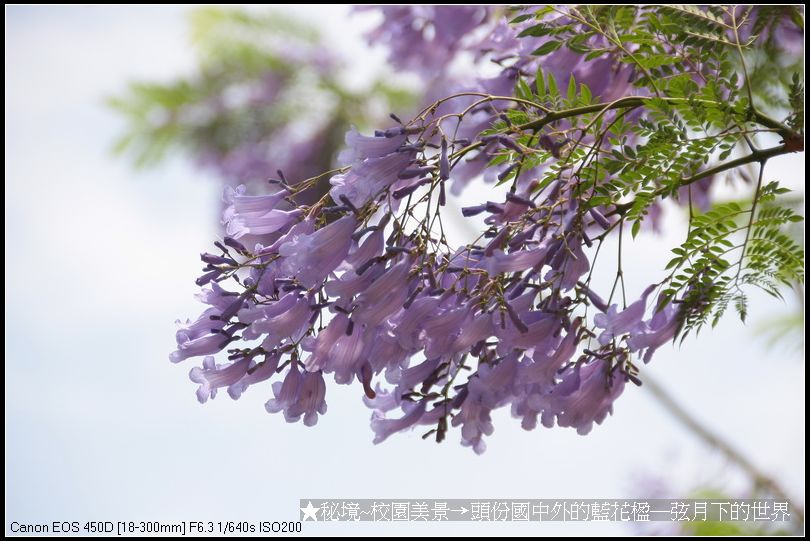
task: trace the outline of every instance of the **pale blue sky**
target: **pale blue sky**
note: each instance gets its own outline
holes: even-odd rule
[[[10,521],[101,520],[297,520],[298,498],[356,497],[607,498],[647,496],[645,478],[654,473],[665,480],[673,498],[705,482],[744,486],[738,473],[679,426],[642,389],[630,388],[616,404],[616,414],[585,438],[563,429],[524,432],[506,411],[498,412],[486,455],[480,457],[458,445],[455,432],[442,447],[423,441],[416,432],[372,446],[368,412],[354,388],[329,386],[329,411],[314,429],[288,424],[262,407],[271,391],[252,388],[238,403],[224,396],[200,406],[187,375],[193,360],[176,367],[166,359],[173,346],[174,319],[197,315],[193,279],[198,269],[197,254],[208,247],[216,232],[213,215],[219,193],[217,182],[179,159],[148,173],[135,173],[108,152],[122,125],[103,105],[103,99],[134,78],[162,79],[194,67],[185,29],[183,8],[13,7],[6,9],[5,370],[6,529]],[[754,294],[749,325],[728,317],[718,328],[678,347],[663,348],[648,369],[697,415],[740,448],[800,498],[804,492],[804,364],[792,350],[767,347],[751,333],[757,322],[787,310],[785,304]],[[644,236],[624,255],[630,284],[657,281],[666,249],[680,238],[678,216],[667,238]],[[360,58],[365,49],[356,23],[346,21],[346,8],[330,6],[325,17],[322,8],[295,8],[299,12],[320,15],[329,35],[344,34],[340,46]],[[562,535],[594,531],[584,525],[442,525],[441,533],[552,533]],[[306,525],[306,533],[428,532],[423,525]],[[774,164],[767,174],[794,186],[804,186],[804,160],[795,156]],[[623,525],[607,525],[604,532],[622,533]],[[613,279],[606,259],[604,281]]]

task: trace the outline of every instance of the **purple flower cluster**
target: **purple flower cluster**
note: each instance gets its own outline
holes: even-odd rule
[[[351,128],[336,170],[293,183],[280,173],[269,194],[240,185],[225,189],[224,238],[213,253],[200,254],[205,267],[197,280],[204,309],[197,319],[180,325],[172,363],[200,356],[203,362],[189,371],[200,403],[214,398],[221,387],[236,400],[253,385],[266,383],[266,410],[312,427],[326,411],[326,379],[356,387],[371,412],[375,444],[416,427],[440,442],[456,427],[462,444],[481,454],[493,430],[492,411],[507,407],[524,429],[569,427],[584,435],[606,419],[628,382],[640,385],[638,362],[649,362],[657,349],[676,337],[690,314],[685,291],[650,285],[633,302],[613,303],[622,268],[606,301],[591,286],[594,263],[604,240],[615,231],[621,236],[626,221],[641,222],[634,201],[617,204],[637,188],[617,193],[606,185],[624,179],[608,165],[583,173],[585,167],[611,156],[639,155],[634,138],[651,138],[641,130],[609,137],[610,127],[639,113],[639,97],[608,104],[622,96],[659,92],[655,85],[636,82],[650,75],[642,64],[621,61],[609,35],[591,31],[579,14],[555,8],[507,25],[501,8],[474,6],[386,6],[371,39],[388,45],[394,65],[417,71],[433,82],[428,93],[442,95],[406,122],[391,114],[396,124],[367,136]],[[459,194],[470,179],[481,176],[497,185],[490,199],[460,210],[464,218],[479,216],[486,225],[475,241],[452,246],[444,232],[448,193]],[[587,56],[550,42],[549,32],[518,38],[518,33],[541,21],[583,33],[579,45],[595,51]],[[568,96],[547,95],[529,86],[539,68],[562,83],[571,77],[589,87],[589,93],[572,84]],[[455,59],[466,55],[475,62],[493,61],[495,76],[469,81],[450,75]],[[708,205],[712,176],[683,188],[681,198],[701,207]],[[275,151],[308,166],[307,152],[279,144]],[[653,222],[660,208],[645,205],[640,212]],[[585,128],[576,117],[592,113]],[[652,173],[648,184],[666,184]],[[644,191],[654,200],[664,192]],[[653,132],[653,123],[638,123]]]
[[[455,93],[472,92],[498,96],[511,96],[519,77],[530,83],[540,67],[564,85],[571,76],[590,87],[594,97],[607,101],[626,95],[632,86],[633,66],[619,61],[609,45],[598,37],[589,38],[590,46],[603,48],[604,54],[585,62],[584,55],[562,48],[547,56],[539,57],[531,53],[547,41],[548,37],[517,36],[530,22],[511,24],[504,8],[496,6],[387,6],[374,8],[382,14],[382,22],[367,36],[372,43],[385,45],[389,51],[389,61],[395,66],[417,72],[427,83],[426,97],[429,102]],[[475,96],[441,104],[436,112],[449,115],[472,107],[464,122],[455,133],[458,139],[472,139],[499,119],[512,104],[508,101],[479,102]],[[506,172],[506,167],[487,167],[498,146],[489,145],[476,154],[469,156],[456,170],[451,189],[454,194],[460,193],[469,181],[483,174],[486,181],[493,182]],[[498,68],[493,76],[469,78],[470,69],[454,70],[454,66],[460,58],[471,59],[479,68],[492,63]],[[563,142],[550,140],[550,146],[560,147]],[[545,17],[560,19],[558,14]],[[559,131],[565,131],[565,126],[561,125]]]
[[[342,62],[331,49],[294,33],[272,36],[255,46],[254,56],[261,56],[262,61],[247,65],[241,56],[233,60],[226,58],[223,65],[215,65],[199,75],[200,98],[186,105],[175,114],[181,119],[191,137],[196,160],[199,165],[216,173],[229,185],[245,184],[255,189],[261,187],[268,177],[281,170],[293,183],[313,176],[329,168],[337,137],[346,125],[337,119],[338,112],[325,107],[316,112],[307,112],[297,98],[302,88],[311,86],[314,79],[324,89],[334,88],[332,78]],[[335,101],[330,89],[324,91],[324,103]],[[250,16],[246,15],[243,20],[249,22]]]
[[[463,52],[469,49],[477,31],[487,26],[490,22],[494,8],[490,6],[378,6],[360,9],[374,9],[382,15],[382,22],[367,35],[371,43],[386,45],[390,52],[390,61],[393,66],[418,72],[431,80],[441,73]]]
[[[416,122],[398,125],[368,137],[352,129],[346,136],[347,149],[341,157],[345,167],[331,178],[331,191],[316,203],[282,211],[279,204],[313,185],[290,186],[281,181],[271,195],[250,196],[241,188],[226,190],[224,219],[228,234],[215,253],[201,254],[206,267],[197,282],[203,289],[199,299],[210,307],[179,330],[172,362],[204,356],[203,365],[190,370],[201,403],[213,397],[221,386],[236,400],[252,385],[271,379],[273,396],[265,405],[269,412],[282,412],[287,421],[313,425],[326,410],[326,375],[340,384],[359,383],[371,414],[375,443],[420,425],[440,442],[452,426],[460,429],[462,443],[480,453],[486,448],[484,437],[493,433],[491,411],[508,406],[528,431],[537,425],[571,427],[583,435],[605,419],[628,380],[638,383],[631,353],[641,352],[645,360],[677,330],[677,312],[671,304],[658,312],[646,306],[652,287],[621,313],[589,289],[589,245],[612,230],[615,223],[580,200],[574,179],[563,177],[539,190],[536,182],[518,182],[501,200],[463,209],[465,217],[485,213],[488,228],[477,241],[457,248],[450,246],[438,221],[446,200],[445,183],[452,182],[464,154],[477,146],[497,152],[522,152],[516,137],[501,133],[459,142],[443,132],[439,111]],[[588,305],[599,309],[592,331],[583,312]],[[247,248],[239,239],[247,235],[270,241]],[[228,363],[216,364],[212,355],[226,350]]]
[[[531,83],[539,69],[552,76],[564,86],[572,76],[578,84],[586,84],[594,98],[606,103],[628,95],[646,95],[646,88],[634,85],[641,75],[634,64],[623,60],[610,40],[568,13],[566,7],[560,6],[518,23],[509,22],[520,12],[512,12],[501,6],[386,6],[374,8],[382,15],[382,22],[367,35],[370,42],[388,47],[390,62],[397,67],[414,71],[428,82],[427,99],[431,101],[455,93],[466,91],[511,97],[519,78]],[[776,47],[789,62],[800,62],[803,54],[803,30],[788,13],[792,8],[783,6],[751,7],[736,7],[737,16],[748,20],[740,29],[742,40],[747,41],[756,28],[761,28],[756,38],[760,44]],[[509,165],[490,166],[494,148],[490,146],[466,158],[456,169],[452,193],[459,194],[469,181],[482,175],[487,182],[495,182],[508,172]],[[553,34],[537,37],[530,34],[519,37],[520,32],[539,22],[554,25],[568,25],[587,38],[578,43],[581,49],[596,51],[586,55],[563,46],[540,57],[532,53],[557,38]],[[512,105],[507,101],[496,101],[476,107],[456,133],[460,139],[472,139],[502,117],[505,110]],[[680,188],[676,201],[704,212],[711,206],[711,192],[719,177],[710,176],[686,188]],[[460,58],[471,59],[481,68],[494,64],[497,68],[495,75],[470,79],[468,75],[480,70],[452,70]],[[439,112],[446,114],[456,113],[476,103],[475,97],[440,105]],[[644,227],[659,231],[662,208],[656,201],[650,208]],[[709,65],[689,66],[696,82],[717,78],[713,68]],[[549,140],[548,149],[557,153],[565,139]],[[565,133],[567,126],[562,122],[555,131]],[[606,114],[606,122],[613,121],[614,115]],[[680,54],[674,50],[669,53],[676,57]],[[527,6],[525,14],[535,9]],[[629,44],[631,52],[638,45]],[[632,133],[627,142],[633,143]]]

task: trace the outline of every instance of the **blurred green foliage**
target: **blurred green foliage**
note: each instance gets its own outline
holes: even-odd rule
[[[804,315],[805,307],[804,298],[805,292],[803,283],[794,283],[791,289],[785,291],[785,296],[794,300],[793,304],[781,314],[760,323],[755,331],[766,339],[769,348],[780,347],[787,351],[804,353],[805,344],[804,337]],[[767,203],[766,206],[778,206],[790,208],[799,213],[804,214],[804,194],[787,194],[777,198],[775,202]],[[803,248],[805,244],[804,233],[804,222],[786,224],[783,229],[785,233]]]
[[[762,521],[757,523],[752,522],[710,521],[698,521],[694,522],[678,522],[682,535],[708,536],[753,536],[776,535],[791,535],[790,530],[784,525],[788,523]],[[710,488],[703,488],[686,497],[697,499],[731,500],[739,498],[748,498],[752,499],[770,497],[769,495],[732,496],[721,490]]]
[[[213,167],[230,183],[264,180],[272,170],[302,168],[286,158],[286,147],[293,145],[306,146],[304,170],[291,172],[290,177],[328,169],[333,163],[350,123],[360,128],[377,122],[391,111],[406,109],[416,101],[413,92],[388,84],[381,79],[370,81],[360,91],[345,82],[345,71],[340,58],[311,24],[276,12],[257,12],[234,8],[204,7],[190,12],[191,39],[199,64],[193,73],[165,82],[133,82],[119,95],[108,99],[109,106],[120,113],[126,121],[126,129],[115,145],[114,152],[127,155],[139,167],[155,165],[176,149],[186,152],[202,164]]]

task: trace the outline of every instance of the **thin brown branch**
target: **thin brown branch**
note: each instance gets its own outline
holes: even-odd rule
[[[691,414],[666,390],[648,374],[644,374],[644,386],[662,406],[704,443],[720,451],[751,478],[755,486],[763,488],[779,499],[789,502],[790,507],[798,522],[797,529],[802,530],[804,522],[804,513],[803,508],[795,503],[777,481],[765,473],[746,456],[718,434],[710,429]]]

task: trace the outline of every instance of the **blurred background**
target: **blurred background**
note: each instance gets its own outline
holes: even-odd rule
[[[341,6],[298,6],[269,10],[168,7],[10,7],[6,9],[5,398],[6,523],[64,520],[297,520],[299,498],[665,498],[712,494],[741,498],[758,494],[755,478],[728,454],[733,448],[803,507],[805,467],[803,292],[785,291],[785,302],[753,293],[748,323],[727,316],[714,331],[661,350],[642,373],[660,385],[629,389],[616,404],[614,415],[585,438],[564,429],[525,431],[503,410],[493,416],[496,430],[483,457],[459,446],[452,433],[440,447],[414,432],[373,446],[368,411],[355,388],[329,386],[329,411],[313,430],[265,413],[263,393],[249,392],[237,403],[223,396],[202,407],[187,376],[192,364],[170,365],[167,356],[174,346],[174,320],[197,316],[198,255],[219,235],[222,183],[259,185],[278,168],[297,181],[329,168],[349,125],[370,129],[395,112],[404,118],[431,92],[431,79],[389,67],[382,47],[370,46],[364,36],[378,26],[380,13]],[[368,535],[433,533],[577,535],[596,532],[589,524],[309,524],[304,533]],[[661,234],[641,234],[624,254],[628,284],[646,284],[658,279],[670,248],[683,239],[684,211],[667,207]],[[803,193],[804,155],[792,155],[769,162],[766,177]],[[480,199],[492,187],[476,182],[453,205]],[[712,446],[682,420],[688,416],[724,443]],[[641,533],[637,527],[606,522],[598,533]],[[457,212],[451,234],[462,240],[467,234]],[[602,284],[613,282],[613,266],[606,257]],[[745,197],[717,185],[717,198]],[[662,391],[685,409],[679,419]]]

